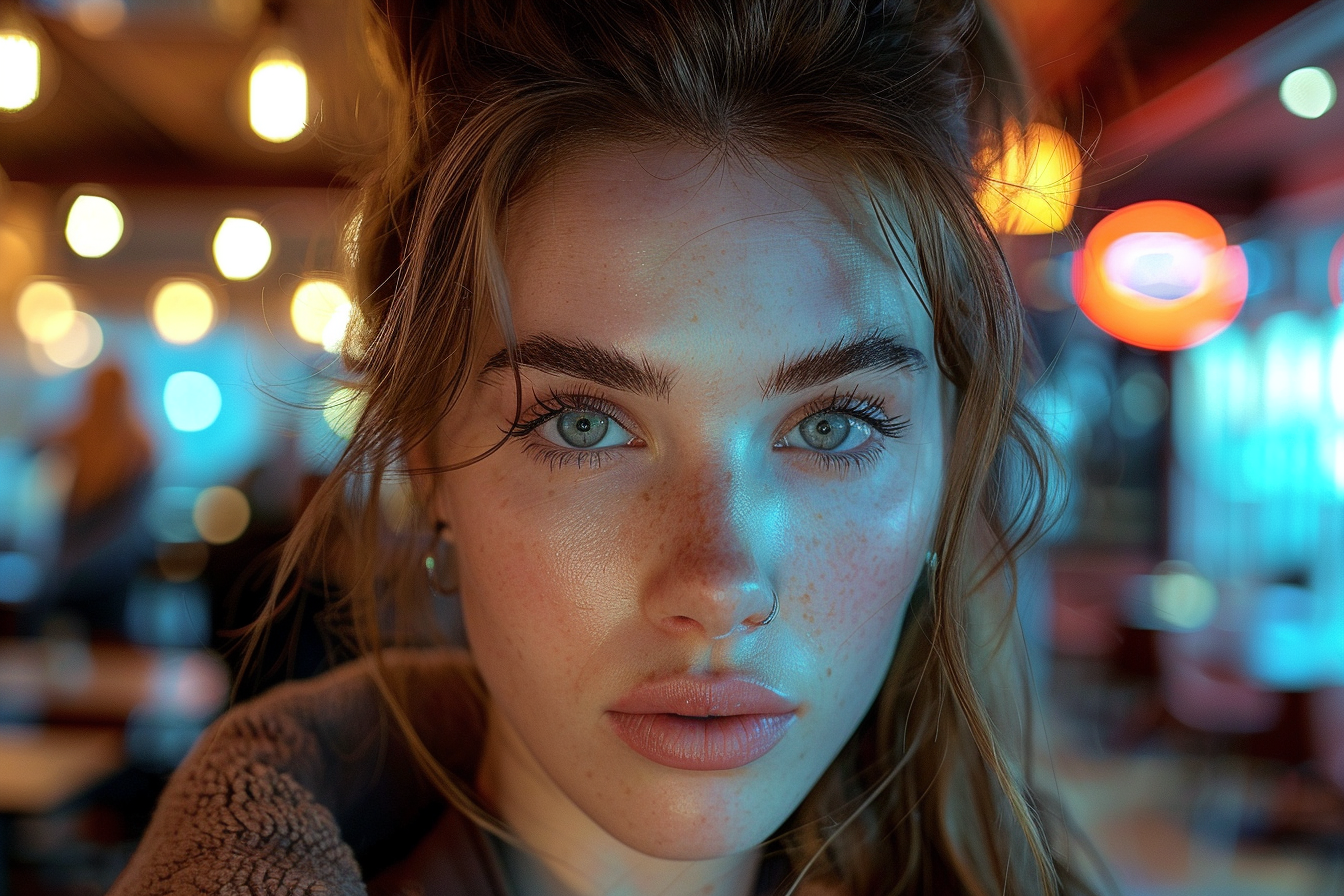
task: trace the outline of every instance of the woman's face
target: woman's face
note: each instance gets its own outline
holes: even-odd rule
[[[434,506],[456,543],[465,621],[471,649],[495,703],[494,719],[567,798],[616,839],[652,857],[695,859],[729,855],[761,843],[792,813],[857,727],[885,679],[908,599],[929,547],[943,481],[946,391],[933,360],[932,326],[915,290],[888,255],[873,221],[837,189],[768,161],[713,166],[689,150],[594,153],[563,164],[510,210],[501,236],[521,365],[522,417],[502,450],[438,479]],[[437,447],[444,460],[462,460],[496,443],[515,417],[517,398],[513,373],[496,355],[441,427]]]

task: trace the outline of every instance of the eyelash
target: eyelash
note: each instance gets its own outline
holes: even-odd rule
[[[799,411],[794,421],[785,429],[786,433],[810,416],[823,412],[842,413],[862,422],[883,438],[860,450],[842,454],[819,451],[806,451],[810,458],[824,470],[859,470],[876,460],[885,449],[884,441],[901,437],[911,424],[907,417],[887,418],[882,399],[863,395],[854,390],[843,394],[837,390],[833,395],[810,403]],[[525,419],[517,419],[503,432],[508,439],[526,439],[548,421],[563,413],[585,410],[597,412],[609,417],[628,431],[632,430],[618,409],[599,395],[583,390],[562,393],[548,392],[544,397],[534,393],[534,404]],[[569,449],[528,439],[523,446],[524,452],[549,465],[553,471],[570,462],[580,469],[586,464],[595,470],[613,449]]]

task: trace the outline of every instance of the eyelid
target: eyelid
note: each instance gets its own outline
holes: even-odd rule
[[[582,388],[577,390],[549,391],[543,395],[533,392],[534,404],[519,417],[506,433],[511,436],[523,436],[533,432],[550,420],[564,413],[578,411],[592,411],[609,417],[635,438],[641,438],[622,410],[601,396]]]
[[[844,392],[837,389],[831,394],[810,401],[791,415],[774,440],[777,444],[806,419],[816,414],[828,411],[847,414],[871,427],[876,435],[886,438],[897,438],[909,425],[909,418],[890,418],[885,411],[885,401],[880,397],[862,393],[857,388]]]

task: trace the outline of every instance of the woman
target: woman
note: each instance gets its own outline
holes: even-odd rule
[[[1015,107],[994,93],[1011,80],[1006,53],[979,9],[959,0],[722,0],[691,2],[462,0],[381,9],[388,70],[402,92],[387,162],[366,187],[357,251],[362,312],[345,352],[368,401],[345,457],[288,545],[275,606],[306,570],[339,568],[364,662],[276,692],[227,716],[179,772],[118,892],[305,891],[448,893],[1047,893],[1084,891],[1030,777],[1024,719],[1011,682],[1012,556],[1040,527],[1050,454],[1020,400],[1024,326],[999,251],[974,201],[973,165]],[[435,589],[458,588],[471,654],[382,649],[426,630],[425,566]],[[407,474],[424,534],[415,556],[391,548],[379,495],[398,470]]]

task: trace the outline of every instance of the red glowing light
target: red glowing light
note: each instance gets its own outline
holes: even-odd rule
[[[1073,263],[1073,288],[1080,309],[1101,329],[1125,342],[1145,348],[1168,351],[1187,348],[1210,339],[1231,324],[1243,306],[1249,286],[1245,256],[1238,247],[1228,247],[1222,228],[1208,212],[1184,203],[1161,200],[1134,204],[1110,214],[1094,227]]]
[[[1344,304],[1344,296],[1341,292],[1341,276],[1344,272],[1341,268],[1344,263],[1344,236],[1341,236],[1333,246],[1328,263],[1328,284],[1329,294],[1334,305],[1338,307]]]

